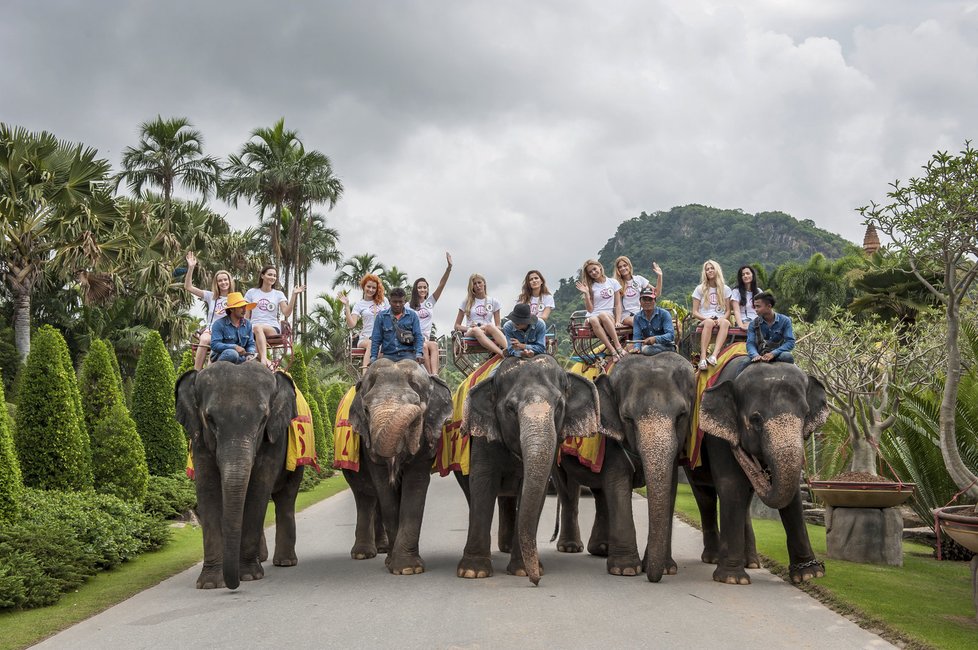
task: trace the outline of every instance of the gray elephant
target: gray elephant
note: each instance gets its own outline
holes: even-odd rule
[[[461,431],[471,434],[470,473],[468,477],[470,502],[467,542],[456,575],[466,578],[484,578],[493,575],[490,543],[493,508],[498,496],[519,497],[508,574],[527,575],[536,586],[542,573],[536,542],[539,521],[546,495],[546,488],[559,444],[565,437],[594,435],[598,431],[600,419],[599,404],[596,389],[590,380],[567,372],[550,355],[539,355],[528,359],[509,357],[501,362],[493,376],[474,387],[466,401]]]
[[[608,437],[601,473],[595,473],[573,456],[563,455],[555,474],[558,478],[562,508],[561,527],[558,551],[579,552],[582,548],[577,520],[577,498],[580,484],[589,487],[595,497],[596,516],[588,546],[589,553],[607,557],[607,571],[614,575],[634,576],[644,569],[650,581],[658,582],[664,573],[675,574],[677,567],[671,556],[672,519],[677,485],[677,459],[688,435],[695,394],[695,381],[692,368],[688,361],[674,352],[663,352],[653,356],[631,355],[617,364],[610,375],[600,375],[595,381],[599,395],[602,430]],[[632,489],[647,483],[649,526],[644,560],[639,559],[632,509]]]
[[[804,463],[804,441],[827,420],[828,410],[823,384],[791,363],[752,363],[738,375],[741,358],[735,358],[722,370],[718,382],[704,393],[700,406],[700,426],[706,434],[703,441],[703,466],[688,473],[701,511],[704,536],[704,561],[718,560],[713,580],[730,584],[750,584],[744,564],[756,562],[749,516],[750,500],[753,492],[768,506],[779,510],[787,538],[790,579],[797,584],[825,574],[824,565],[815,558],[804,521],[799,487]],[[720,506],[720,526],[717,532],[716,496]]]
[[[265,558],[263,523],[270,497],[275,501],[276,539],[273,563],[277,566],[293,566],[298,562],[295,553],[295,502],[304,469],[285,470],[289,427],[296,414],[296,392],[292,379],[281,373],[272,373],[259,363],[234,364],[221,361],[201,371],[187,371],[176,383],[176,416],[189,436],[194,464],[199,517],[203,531],[204,565],[196,583],[197,588],[238,587],[240,581],[259,580],[265,575],[260,562]]]
[[[429,376],[422,366],[413,360],[392,361],[382,358],[372,364],[357,385],[356,394],[351,404],[349,418],[353,430],[361,437],[360,471],[342,470],[355,496],[357,511],[356,539],[350,555],[356,560],[376,556],[379,533],[375,525],[375,513],[378,505],[390,546],[386,560],[387,570],[398,575],[410,575],[424,572],[425,564],[419,553],[419,538],[432,463],[438,448],[443,426],[452,413],[450,389],[440,378]]]

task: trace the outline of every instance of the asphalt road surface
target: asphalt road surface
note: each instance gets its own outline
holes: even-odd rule
[[[428,571],[418,576],[393,576],[386,571],[381,557],[363,561],[350,560],[355,512],[353,497],[348,490],[298,514],[298,566],[284,569],[266,563],[264,580],[242,583],[238,591],[194,589],[199,565],[51,638],[35,647],[81,649],[317,647],[356,648],[620,648],[740,648],[750,645],[762,648],[888,648],[893,646],[842,617],[765,570],[751,570],[752,586],[721,585],[711,580],[713,567],[699,562],[702,546],[699,531],[677,521],[674,530],[674,556],[680,572],[653,585],[644,577],[615,577],[606,573],[604,559],[584,554],[560,554],[549,540],[555,519],[556,497],[548,497],[538,536],[545,573],[538,588],[526,578],[506,575],[508,556],[494,552],[495,577],[479,580],[458,579],[454,573],[465,542],[468,508],[454,479],[435,477],[429,491],[420,546]],[[633,509],[640,540],[645,538],[648,514],[643,500],[636,496]],[[581,497],[581,529],[586,541],[593,515],[593,501]]]

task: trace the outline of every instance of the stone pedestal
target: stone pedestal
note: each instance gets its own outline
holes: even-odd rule
[[[899,508],[856,508],[827,506],[825,510],[827,557],[854,562],[898,566],[903,565],[902,545],[903,519]]]

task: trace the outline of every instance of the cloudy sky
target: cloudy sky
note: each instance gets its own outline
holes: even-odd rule
[[[456,268],[435,317],[439,325],[450,326],[470,272],[486,274],[491,294],[510,307],[526,269],[540,268],[554,287],[600,249],[624,219],[693,202],[748,211],[781,210],[860,242],[863,230],[854,208],[883,197],[890,181],[915,175],[935,150],[953,149],[978,135],[978,2],[891,0],[708,2],[688,0],[606,0],[600,3],[563,0],[267,2],[236,0],[146,2],[5,0],[0,30],[0,120],[84,142],[118,165],[122,149],[135,143],[139,123],[158,115],[187,117],[204,133],[207,152],[223,157],[239,148],[255,127],[269,126],[282,116],[308,147],[328,154],[347,191],[328,219],[340,231],[343,254],[374,252],[386,263],[436,282],[444,267],[444,250],[452,251]],[[254,212],[216,204],[239,227],[255,224]],[[328,289],[334,269],[314,273],[312,291]]]

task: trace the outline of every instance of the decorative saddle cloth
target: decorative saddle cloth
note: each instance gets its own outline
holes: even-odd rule
[[[297,416],[290,423],[288,444],[286,460],[286,467],[287,471],[293,471],[299,466],[313,466],[319,471],[311,411],[306,400],[300,390],[296,387],[296,402]],[[188,450],[186,473],[189,478],[193,479],[195,475],[192,456],[192,452]]]
[[[602,435],[587,437],[573,437],[564,439],[558,450],[558,464],[562,455],[566,454],[576,456],[580,463],[595,473],[600,473],[605,455],[606,443],[606,436]],[[569,371],[594,381],[602,371],[598,366],[577,362],[571,366]],[[612,361],[606,367],[604,372],[609,374],[617,363]]]
[[[485,362],[469,375],[456,389],[453,395],[453,411],[451,419],[444,426],[439,450],[433,464],[433,471],[437,471],[440,476],[445,476],[454,471],[459,471],[464,475],[468,475],[470,466],[470,436],[461,434],[461,426],[465,402],[469,392],[478,384],[491,376],[496,368],[502,361],[501,357],[495,356]]]
[[[727,365],[737,359],[746,356],[746,342],[736,342],[724,348],[718,356],[716,366],[708,366],[707,371],[698,371],[694,406],[690,429],[685,448],[680,457],[679,462],[691,469],[698,467],[702,464],[701,455],[701,448],[704,432],[699,426],[699,409],[702,397],[706,390],[716,384],[720,374]]]
[[[339,403],[337,409],[334,420],[334,467],[354,471],[359,471],[360,443],[359,436],[354,432],[349,420],[350,407],[357,391],[355,386],[351,386]]]

